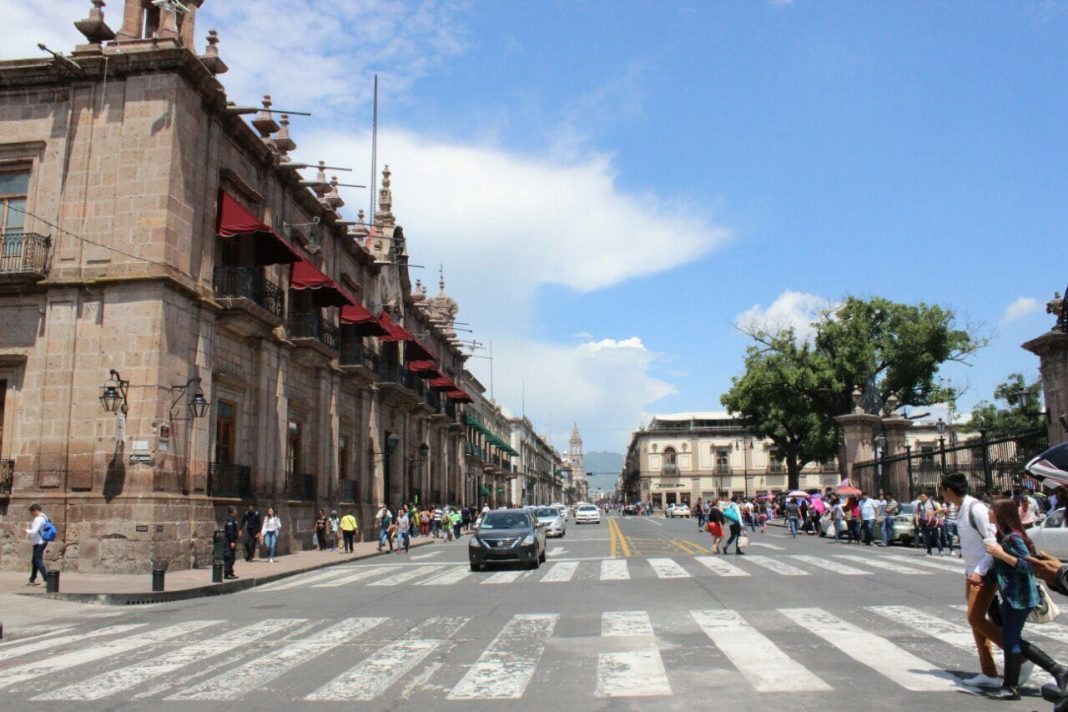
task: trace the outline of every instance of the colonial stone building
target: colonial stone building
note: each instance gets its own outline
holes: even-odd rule
[[[424,307],[425,294],[408,283],[408,241],[393,215],[389,167],[383,173],[378,210],[367,225],[348,223],[338,213],[344,201],[321,163],[313,180],[301,175],[288,118],[272,110],[269,96],[259,111],[233,105],[217,75],[226,70],[211,32],[203,55],[193,47],[197,0],[182,14],[138,0],[126,0],[118,33],[108,28],[98,0],[77,27],[88,39],[69,57],[0,62],[0,477],[0,568],[22,567],[28,555],[22,532],[29,502],[40,501],[60,532],[48,555],[64,569],[142,573],[155,563],[181,568],[208,565],[212,534],[228,505],[274,505],[284,519],[283,551],[309,547],[317,508],[354,510],[366,532],[379,501],[464,502],[465,493],[464,359],[451,327],[456,305],[450,300]]]
[[[561,501],[563,496],[563,487],[562,458],[546,439],[536,432],[532,422],[527,417],[511,418],[511,448],[519,454],[516,463],[518,477],[513,480],[510,494],[512,503],[519,505],[536,504],[548,504]]]

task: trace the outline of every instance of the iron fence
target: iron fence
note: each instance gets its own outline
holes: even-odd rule
[[[297,313],[290,316],[287,328],[290,338],[310,338],[318,340],[330,349],[337,349],[337,327],[316,313]]]
[[[287,499],[299,501],[314,501],[316,498],[316,475],[296,473],[286,473],[285,483],[286,487],[285,490]]]
[[[210,463],[208,471],[207,490],[208,497],[219,497],[249,499],[252,493],[251,482],[251,467],[244,465]]]
[[[12,458],[7,460],[0,460],[0,497],[10,497],[13,489],[14,467],[15,462]]]
[[[246,298],[281,320],[284,313],[284,294],[282,289],[266,278],[261,267],[251,267],[218,266],[213,269],[213,283],[216,294],[221,297]]]
[[[983,431],[978,437],[950,447],[940,446],[937,451],[914,452],[907,448],[904,454],[855,463],[852,469],[854,484],[866,491],[875,492],[881,489],[901,498],[906,492],[910,500],[921,492],[936,493],[942,475],[949,472],[959,472],[967,475],[973,493],[1002,493],[1026,483],[1033,484],[1025,468],[1026,462],[1048,447],[1048,435],[1045,427],[1021,433],[1000,435],[991,438]]]

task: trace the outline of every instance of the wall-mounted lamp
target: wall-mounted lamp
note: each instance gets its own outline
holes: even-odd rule
[[[171,405],[172,419],[176,419],[173,414],[174,408],[191,387],[196,386],[196,391],[188,398],[187,408],[192,419],[202,418],[207,412],[209,404],[200,388],[201,378],[195,377],[188,380],[186,384],[182,385],[171,385],[171,391],[178,392]]]
[[[419,453],[419,457],[422,462],[427,462],[429,457],[430,447],[425,443],[421,443],[418,449]]]
[[[391,433],[387,438],[387,447],[390,452],[394,451],[401,442],[400,436],[395,433]]]
[[[101,388],[99,399],[106,412],[120,412],[125,415],[128,411],[127,392],[129,385],[129,381],[122,379],[117,370],[111,369],[107,380]]]

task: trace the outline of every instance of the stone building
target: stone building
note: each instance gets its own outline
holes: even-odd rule
[[[518,453],[510,444],[510,422],[497,403],[486,396],[484,387],[470,374],[465,374],[465,389],[474,401],[465,407],[465,424],[467,428],[466,458],[468,482],[467,502],[477,502],[479,508],[486,505],[492,508],[503,507],[512,501],[508,496],[508,487],[517,474],[513,459]]]
[[[628,502],[639,500],[660,508],[675,503],[694,504],[698,498],[727,497],[737,494],[749,496],[784,491],[787,486],[787,470],[783,459],[776,454],[774,445],[769,441],[756,438],[745,422],[725,412],[699,412],[654,416],[649,425],[633,434],[626,454],[620,486]],[[809,463],[802,470],[800,480],[801,489],[823,489],[841,482],[837,464],[834,460],[826,463]]]
[[[536,504],[547,504],[560,501],[563,495],[563,480],[561,472],[562,458],[546,439],[536,432],[532,423],[526,416],[511,419],[511,448],[519,454],[516,462],[517,476],[513,481],[510,495],[512,503],[519,505]]]
[[[342,220],[338,186],[321,163],[314,179],[302,177],[288,118],[272,110],[269,96],[260,111],[233,105],[217,75],[225,71],[213,31],[202,55],[194,47],[195,16],[203,0],[187,0],[184,14],[137,0],[126,0],[119,32],[111,31],[96,0],[88,18],[75,24],[88,40],[70,56],[0,62],[0,407],[0,568],[22,567],[27,557],[22,531],[29,502],[40,501],[60,532],[48,555],[65,570],[143,572],[156,562],[176,569],[208,565],[212,533],[228,505],[273,504],[284,519],[282,551],[309,547],[317,508],[353,510],[366,530],[378,501],[463,501],[464,487],[463,356],[439,311],[420,308],[409,283],[407,238],[393,216],[389,169],[384,170],[378,210],[367,226]]]

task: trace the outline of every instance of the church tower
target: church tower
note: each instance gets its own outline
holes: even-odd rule
[[[576,480],[586,480],[583,458],[583,442],[576,422],[570,438],[570,444],[568,457]]]

